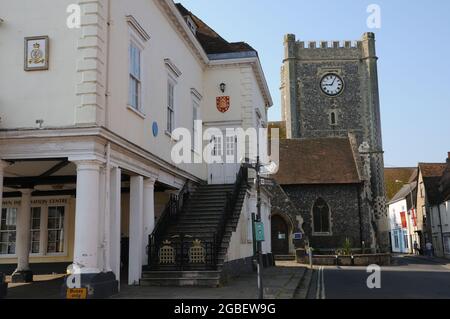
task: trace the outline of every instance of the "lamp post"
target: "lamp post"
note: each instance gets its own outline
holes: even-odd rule
[[[262,255],[262,243],[260,240],[256,240],[256,236],[255,231],[255,227],[254,223],[256,222],[260,223],[262,221],[261,210],[261,178],[260,174],[261,168],[260,158],[261,157],[257,156],[257,160],[255,164],[251,164],[247,158],[244,164],[245,167],[255,170],[256,174],[257,203],[257,211],[256,218],[253,222],[253,238],[256,242],[256,250],[254,260],[257,266],[257,271],[258,293],[258,299],[264,299],[263,283],[262,278],[262,270],[263,266]]]

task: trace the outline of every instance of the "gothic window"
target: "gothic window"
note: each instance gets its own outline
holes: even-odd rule
[[[330,113],[330,125],[337,125],[337,120],[336,111],[335,113],[334,111]]]
[[[330,210],[328,204],[322,198],[318,198],[320,199],[317,199],[313,207],[313,223],[314,233],[329,233],[331,232],[330,225]]]

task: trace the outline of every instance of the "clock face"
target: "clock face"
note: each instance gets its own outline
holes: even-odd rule
[[[344,85],[343,81],[338,75],[334,74],[326,74],[322,79],[320,85],[322,90],[326,95],[331,96],[336,96],[340,94],[343,90],[344,89]]]

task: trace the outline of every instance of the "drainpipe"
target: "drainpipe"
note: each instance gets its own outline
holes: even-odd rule
[[[106,195],[105,193],[104,214],[104,222],[103,241],[102,245],[103,251],[103,266],[104,272],[111,272],[110,259],[110,254],[109,256],[111,238],[110,237],[110,182],[111,176],[110,178],[111,172],[111,144],[108,142],[106,146],[106,161],[105,184],[105,189]]]
[[[105,106],[104,123],[104,127],[109,128],[110,121],[109,114],[109,72],[110,50],[110,36],[111,14],[111,0],[107,0],[107,9],[106,32],[106,59],[105,64],[106,68],[105,73]]]

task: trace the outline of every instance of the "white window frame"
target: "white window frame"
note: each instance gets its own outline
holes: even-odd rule
[[[145,100],[145,71],[145,61],[144,56],[145,46],[140,35],[133,28],[129,28],[128,56],[128,78],[127,83],[128,91],[127,104],[127,108],[143,119],[146,117],[144,110]],[[138,104],[136,108],[130,104],[131,78],[135,76],[132,74],[131,65],[131,46],[135,46],[139,51],[139,71],[140,75],[138,80],[139,82],[139,89]]]
[[[197,153],[197,149],[201,150],[202,146],[203,145],[195,145],[195,138],[198,133],[197,129],[196,124],[195,122],[200,120],[202,119],[201,112],[201,105],[202,97],[200,93],[195,89],[191,89],[192,109],[192,138],[191,143],[192,151]],[[202,140],[196,142],[201,143],[202,143]]]
[[[16,209],[16,227],[15,231],[16,235],[15,248],[15,252],[18,252],[17,251],[17,244],[16,246],[17,240],[17,216],[19,212],[19,207],[11,206],[2,206],[2,210],[3,212],[3,209],[9,210],[7,209]],[[16,253],[14,254],[1,254],[0,252],[0,258],[12,258],[16,256]],[[13,232],[11,231],[2,231],[2,233],[5,232]],[[1,214],[2,212],[0,212],[0,220],[1,218]],[[0,222],[1,224],[1,219]]]
[[[172,139],[172,133],[178,126],[178,120],[177,115],[178,107],[177,90],[178,80],[182,73],[172,61],[171,59],[167,58],[163,60],[166,66],[167,74],[167,79],[166,102],[166,126],[165,133]],[[173,88],[173,92],[172,103],[174,105],[170,105],[169,90],[170,86],[174,87]],[[169,112],[170,110],[173,117],[171,120],[169,117]]]
[[[166,133],[171,136],[173,132],[176,128],[176,108],[177,100],[176,98],[177,82],[175,78],[169,74],[167,82],[167,91],[166,116],[167,120],[166,127]],[[174,88],[172,92],[170,92],[170,87]],[[170,96],[170,93],[172,93],[172,96]]]
[[[43,243],[42,238],[43,215],[44,215],[42,206],[32,206],[31,208],[32,210],[38,208],[39,208],[40,212],[39,223],[39,229],[35,229],[32,227],[33,223],[33,212],[31,212],[30,229],[30,256],[38,255],[42,253],[42,245]],[[32,235],[34,231],[39,231],[39,250],[37,253],[33,253],[32,250],[32,243],[36,241],[33,241],[33,235]]]
[[[30,253],[29,257],[68,257],[69,255],[68,247],[69,241],[69,232],[70,234],[69,226],[70,210],[69,212],[70,204],[70,197],[64,197],[38,198],[32,198],[32,201],[41,199],[47,201],[47,204],[38,204],[32,203],[31,208],[41,207],[40,237],[40,246],[39,253]],[[64,226],[63,252],[57,253],[47,253],[48,241],[48,207],[64,207]],[[18,204],[10,205],[3,205],[2,208],[17,208],[17,215],[20,211],[20,198],[13,199],[7,199]],[[15,254],[0,254],[0,259],[17,258],[17,249]],[[64,200],[64,203],[49,203],[53,200]],[[31,231],[31,224],[30,226],[30,233]]]

